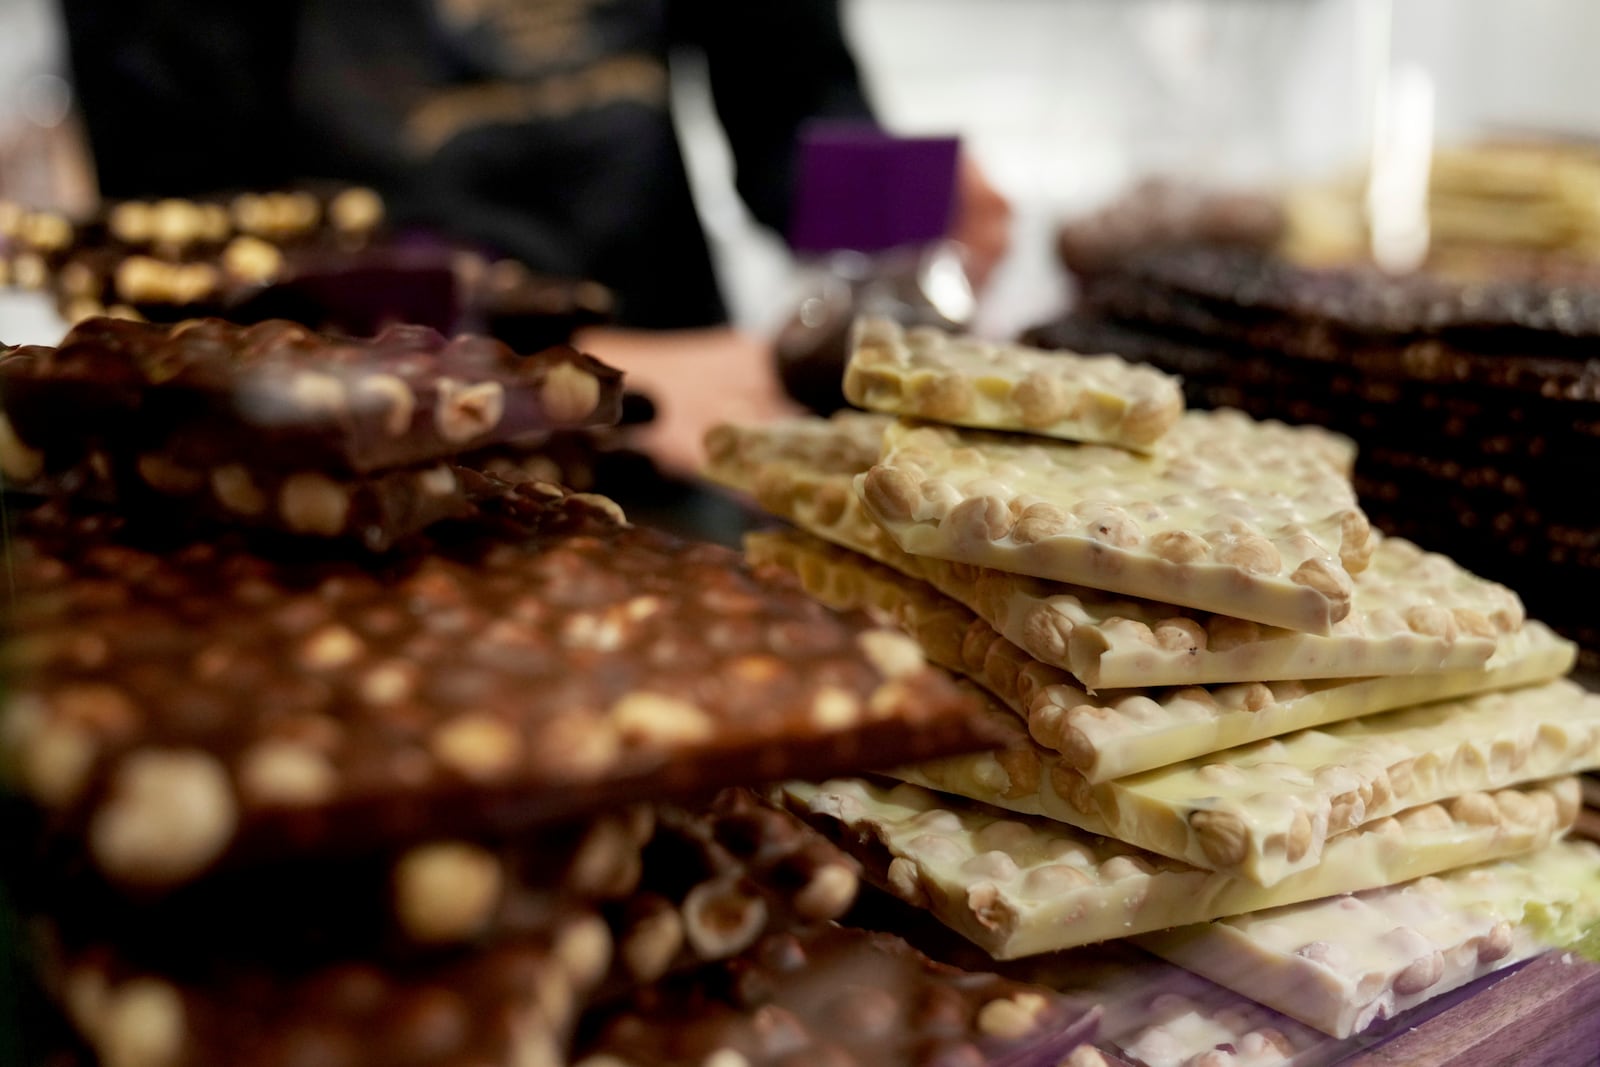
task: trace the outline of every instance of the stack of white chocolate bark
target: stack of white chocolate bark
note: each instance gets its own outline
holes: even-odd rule
[[[894,782],[847,780],[785,786],[786,801],[861,850],[886,885],[1002,959],[1126,937],[1337,1037],[1530,955],[1600,918],[1600,848],[1562,840],[1581,806],[1575,772],[1600,766],[1600,699],[1567,679],[1575,648],[1524,613],[1516,595],[1434,553],[1372,531],[1349,483],[1353,443],[1320,429],[1254,421],[1234,412],[1184,412],[1176,381],[1112,358],[1049,354],[867,320],[859,325],[844,388],[851,402],[874,411],[712,431],[708,474],[804,530],[752,534],[745,547],[755,561],[784,567],[833,606],[878,609],[918,638],[929,657],[986,688],[1013,738],[1005,750],[894,770]]]

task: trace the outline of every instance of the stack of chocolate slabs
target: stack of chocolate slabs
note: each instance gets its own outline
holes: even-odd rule
[[[620,373],[566,346],[556,346],[524,359],[493,339],[467,335],[450,339],[423,327],[395,327],[369,340],[335,340],[282,320],[242,328],[216,319],[166,326],[100,318],[75,326],[58,347],[23,346],[0,355],[0,469],[14,493],[95,498],[129,514],[176,507],[301,536],[357,540],[380,551],[438,521],[465,516],[475,494],[488,491],[472,470],[516,473],[539,465],[537,455],[551,431],[613,424],[620,413]]]
[[[0,356],[4,411],[0,466],[30,491],[7,493],[6,695],[0,726],[0,772],[9,793],[5,872],[28,926],[40,984],[105,1067],[559,1065],[586,1054],[645,1065],[720,1063],[1056,1063],[1090,1034],[1096,1017],[1050,991],[938,966],[896,940],[834,925],[856,896],[857,864],[785,812],[734,788],[797,775],[838,775],[980,749],[997,739],[973,700],[899,632],[826,609],[785,579],[751,569],[733,552],[628,524],[614,502],[538,481],[502,482],[466,465],[481,451],[551,427],[614,417],[620,375],[565,349],[523,357],[481,340],[400,330],[370,342],[335,341],[286,324],[154,326],[90,319],[58,349],[15,349]],[[845,1026],[840,1003],[813,995],[834,972],[878,988],[870,1029]],[[462,507],[399,523],[375,502],[413,473],[419,492],[451,495]],[[678,1036],[652,1050],[635,1039],[672,1023]]]
[[[1600,850],[1560,840],[1581,807],[1575,773],[1600,764],[1600,699],[1565,679],[1575,648],[1524,613],[1516,595],[1437,554],[1370,529],[1349,482],[1352,442],[1318,429],[1254,421],[1236,412],[1183,412],[1176,380],[1111,358],[1046,353],[869,321],[859,324],[844,390],[865,412],[711,431],[709,474],[800,529],[749,535],[748,557],[785,566],[827,603],[879,611],[915,637],[931,659],[983,685],[1011,742],[1001,751],[901,767],[887,778],[784,786],[787,803],[862,857],[872,877],[1002,959],[1178,928],[1142,943],[1222,981],[1256,973],[1243,992],[1340,1036],[1530,954],[1596,918]],[[1319,941],[1319,907],[1342,916]],[[1496,860],[1539,877],[1493,876]],[[1523,910],[1561,919],[1530,928]],[[1523,889],[1475,892],[1486,879]]]
[[[1071,314],[1029,331],[1025,339],[1048,348],[1112,351],[1183,377],[1185,393],[1196,407],[1238,407],[1258,417],[1279,416],[1359,435],[1363,447],[1354,480],[1375,524],[1390,533],[1449,548],[1453,557],[1475,571],[1512,584],[1540,616],[1580,644],[1583,668],[1600,667],[1600,632],[1586,606],[1600,590],[1600,536],[1588,498],[1569,491],[1566,471],[1591,468],[1600,454],[1600,386],[1592,357],[1600,337],[1600,285],[1522,279],[1513,268],[1470,283],[1426,272],[1397,278],[1369,266],[1307,267],[1266,250],[1198,242],[1126,251],[1081,278],[1081,299]]]

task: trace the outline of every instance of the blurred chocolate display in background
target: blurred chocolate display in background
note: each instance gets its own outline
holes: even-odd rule
[[[210,315],[245,325],[284,318],[315,329],[363,337],[398,322],[428,326],[447,334],[474,332],[493,336],[524,352],[568,341],[577,329],[611,321],[613,294],[596,282],[537,275],[521,263],[425,233],[396,233],[386,226],[383,200],[369,188],[309,188],[190,199],[114,201],[82,221],[10,204],[0,205],[0,280],[23,289],[47,290],[69,323],[105,313],[166,323]]]
[[[1080,299],[1070,314],[1027,331],[1028,343],[1083,352],[1114,352],[1183,376],[1187,402],[1194,407],[1238,407],[1253,415],[1324,425],[1354,437],[1360,447],[1354,479],[1367,512],[1382,529],[1451,555],[1466,566],[1521,590],[1531,610],[1583,644],[1586,667],[1600,666],[1600,629],[1585,606],[1600,593],[1600,512],[1583,479],[1600,459],[1600,286],[1569,284],[1589,274],[1600,281],[1588,235],[1547,248],[1483,233],[1444,240],[1421,272],[1394,277],[1352,257],[1358,242],[1349,238],[1338,253],[1328,235],[1296,229],[1294,210],[1277,241],[1266,229],[1237,224],[1219,234],[1227,200],[1198,198],[1187,218],[1141,208],[1143,193],[1062,233],[1060,251],[1077,272]],[[1470,220],[1458,211],[1451,234],[1465,233]],[[1301,262],[1314,244],[1325,263]]]

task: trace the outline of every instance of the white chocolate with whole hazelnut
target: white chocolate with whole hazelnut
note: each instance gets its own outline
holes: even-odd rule
[[[1154,601],[906,553],[868,515],[851,482],[875,463],[886,417],[843,412],[831,419],[797,418],[759,426],[720,425],[707,437],[710,479],[754,496],[763,508],[818,536],[927,583],[969,608],[1040,661],[1073,672],[1088,689],[1430,674],[1470,670],[1517,657],[1525,614],[1519,598],[1504,586],[1476,577],[1444,557],[1395,538],[1380,539],[1368,568],[1352,579],[1351,612],[1324,636],[1275,627]],[[930,499],[947,502],[955,487],[931,482]]]
[[[1378,542],[1346,476],[1331,457],[1322,436],[1228,411],[1187,413],[1148,457],[1109,447],[898,423],[887,427],[881,461],[854,482],[868,513],[905,552],[1176,604],[1294,630],[1326,634],[1351,611],[1352,576],[1365,569]]]
[[[865,318],[857,322],[842,388],[850,402],[865,409],[976,428],[1022,431],[1074,441],[1110,444],[1145,451],[1176,424],[1185,408],[1179,380],[1151,367],[1134,364],[1114,355],[1087,356],[1068,352],[1048,352],[1014,344],[994,343],[924,327],[907,330],[888,318]]]
[[[1452,871],[1394,887],[1271,909],[1143,937],[1139,943],[1153,953],[1340,1039],[1483,976],[1551,948],[1564,947],[1600,918],[1600,846],[1577,840],[1554,843],[1526,856]]]
[[[834,779],[821,784],[790,782],[780,787],[786,803],[812,821],[844,823],[848,839],[863,842],[870,876],[1001,959],[1022,957],[1347,892],[1371,889],[1477,861],[1525,853],[1546,846],[1570,826],[1578,811],[1579,788],[1573,778],[1516,789],[1536,815],[1524,823],[1475,823],[1455,818],[1436,806],[1368,826],[1330,842],[1327,863],[1266,889],[1042,818],[1018,816],[907,784],[889,788],[858,779]]]
[[[932,661],[976,681],[1027,722],[1033,741],[1064,756],[1072,769],[1094,784],[1305,728],[1422,703],[1547,681],[1567,673],[1575,661],[1576,646],[1535,621],[1501,638],[1502,649],[1487,667],[1430,674],[1112,690],[1091,694],[1069,672],[1039,661],[956,601],[924,582],[801,532],[779,530],[746,534],[744,548],[752,563],[787,570],[813,596],[836,610],[867,610],[886,617],[917,640]]]
[[[1326,844],[1351,829],[1408,808],[1600,767],[1600,696],[1562,678],[1539,685],[1408,708],[1301,731],[1108,782],[1091,784],[1059,755],[1034,744],[1012,714],[994,709],[995,727],[1013,732],[1006,751],[948,758],[893,770],[893,777],[1021,812],[1043,815],[1267,887],[1323,862]],[[1500,814],[1513,819],[1526,814],[1515,810]]]

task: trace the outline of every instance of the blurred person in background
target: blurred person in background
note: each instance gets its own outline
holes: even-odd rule
[[[784,234],[792,199],[797,132],[811,119],[872,120],[873,114],[840,24],[839,0],[244,0],[62,0],[70,59],[103,197],[173,196],[276,187],[313,177],[369,184],[384,193],[392,219],[486,246],[551,275],[599,280],[618,295],[617,328],[582,338],[586,347],[626,368],[662,408],[655,445],[669,463],[693,464],[702,427],[719,417],[755,417],[784,409],[765,342],[730,330],[669,108],[669,56],[678,47],[702,52],[716,109],[733,154],[737,191],[757,221]],[[970,162],[963,167],[957,237],[968,241],[973,277],[981,281],[1006,248],[1009,207]]]

